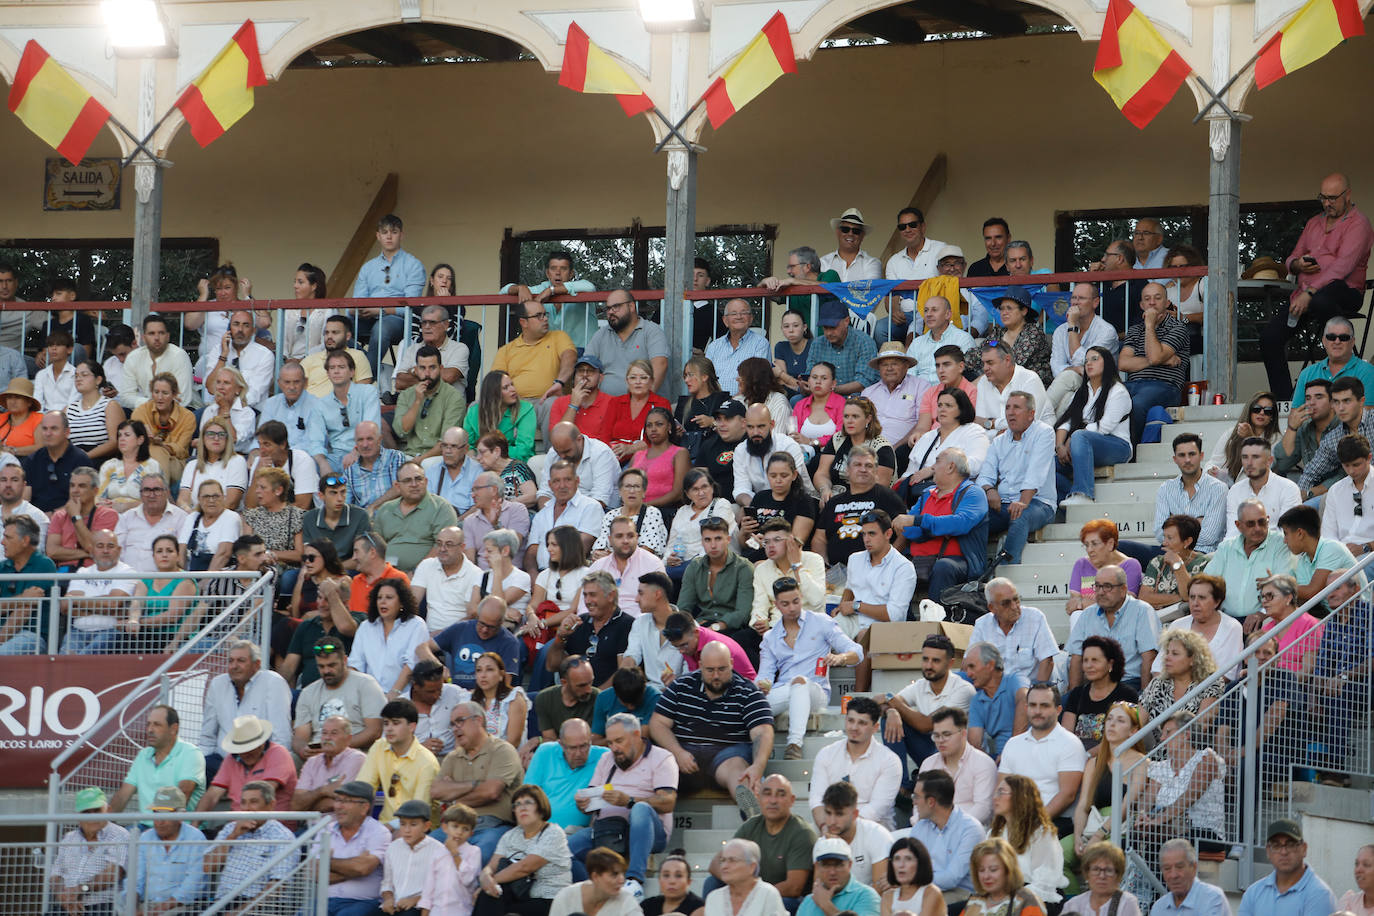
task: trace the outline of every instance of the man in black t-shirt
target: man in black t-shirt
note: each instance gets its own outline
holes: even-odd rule
[[[876,483],[875,476],[877,461],[875,453],[866,446],[857,446],[851,450],[848,468],[850,490],[834,496],[821,508],[811,548],[815,552],[824,556],[829,566],[845,564],[851,554],[864,549],[859,520],[864,513],[879,508],[894,517],[907,512],[907,508],[892,490]]]
[[[1118,280],[1106,285],[1101,294],[1099,314],[1116,329],[1119,337],[1124,337],[1130,327],[1140,322],[1143,317],[1139,302],[1144,284],[1138,281]],[[1089,271],[1120,271],[1133,269],[1135,262],[1135,253],[1131,242],[1119,239],[1109,243],[1101,259],[1089,266]]]
[[[1009,225],[1004,218],[993,217],[986,220],[983,226],[983,239],[988,255],[968,266],[967,277],[1005,276],[1009,274],[1006,259],[1006,246],[1010,239]]]
[[[619,664],[619,660],[626,650],[633,619],[619,608],[618,588],[613,577],[606,571],[596,571],[587,575],[582,584],[582,596],[589,613],[581,617],[571,614],[560,625],[547,657],[548,671],[557,670],[567,655],[582,655],[592,667],[594,680],[600,690],[610,689],[611,678]]]
[[[730,500],[734,485],[734,448],[743,442],[745,435],[744,417],[746,412],[745,406],[740,402],[732,399],[722,403],[715,413],[715,437],[703,445],[699,458],[699,465],[709,470],[718,493]]]

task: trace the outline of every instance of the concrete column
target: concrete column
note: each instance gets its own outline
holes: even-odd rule
[[[139,328],[143,319],[148,313],[152,302],[159,301],[162,190],[162,166],[140,153],[135,161],[134,174],[136,194],[130,320],[133,327]],[[155,149],[149,136],[156,123],[156,61],[146,58],[141,65],[138,134],[147,137],[150,149]]]
[[[665,234],[665,271],[664,300],[661,312],[664,329],[670,343],[669,369],[661,394],[673,401],[680,392],[682,371],[688,349],[691,332],[691,308],[684,303],[685,291],[692,287],[694,256],[697,152],[689,149],[669,149],[668,157],[667,216]]]
[[[1239,176],[1241,124],[1218,111],[1219,117],[1209,120],[1210,174],[1208,233],[1208,268],[1207,293],[1204,309],[1205,376],[1209,383],[1209,392],[1225,394],[1230,401],[1244,400],[1236,389],[1237,365],[1237,327],[1236,294],[1239,272]]]

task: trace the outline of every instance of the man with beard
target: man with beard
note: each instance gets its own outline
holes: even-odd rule
[[[307,392],[322,399],[331,393],[332,385],[326,370],[327,359],[331,353],[346,352],[352,357],[354,365],[353,381],[360,384],[372,382],[372,372],[366,356],[362,351],[352,348],[352,322],[343,315],[334,315],[326,319],[322,337],[324,349],[306,356],[300,363],[307,376]]]
[[[631,361],[638,359],[648,359],[653,369],[652,390],[657,391],[662,385],[668,369],[669,342],[661,327],[639,316],[633,294],[625,289],[615,289],[608,294],[605,305],[605,313],[608,326],[597,331],[586,347],[585,354],[597,357],[606,369],[601,384],[601,390],[612,397],[626,394],[625,371]]]
[[[320,729],[324,721],[334,716],[343,716],[349,720],[351,734],[350,747],[368,749],[382,734],[381,711],[386,699],[382,689],[370,675],[349,669],[342,641],[332,636],[325,636],[316,641],[313,647],[319,678],[304,689],[298,698],[294,722],[293,749],[298,757],[307,760],[321,752]]]
[[[825,557],[828,565],[844,567],[850,555],[864,549],[860,533],[861,527],[859,520],[865,513],[876,509],[884,511],[892,519],[906,512],[907,508],[892,490],[876,483],[877,456],[868,446],[858,446],[851,450],[848,469],[850,488],[847,492],[833,496],[821,509],[812,542],[812,551]]]
[[[736,502],[745,507],[749,506],[754,494],[769,487],[766,470],[768,457],[780,450],[792,456],[798,468],[805,467],[806,460],[799,444],[793,439],[774,430],[772,415],[763,403],[748,406],[744,420],[746,440],[744,450],[736,448],[733,454],[733,486],[731,491]],[[814,486],[808,477],[802,476],[803,487],[810,495],[815,495]]]

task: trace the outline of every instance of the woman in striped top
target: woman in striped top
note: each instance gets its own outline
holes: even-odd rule
[[[95,462],[114,456],[116,452],[116,437],[118,426],[125,418],[123,408],[114,400],[104,395],[101,389],[106,383],[105,373],[100,363],[94,360],[88,360],[75,367],[76,398],[64,408],[70,430],[70,443],[83,450]]]

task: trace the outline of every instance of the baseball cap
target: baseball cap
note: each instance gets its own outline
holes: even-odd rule
[[[147,808],[151,811],[172,811],[185,810],[187,801],[185,795],[177,786],[164,786],[157,790],[151,804]]]
[[[834,859],[838,858],[852,861],[853,857],[849,844],[840,837],[825,837],[817,840],[813,848],[813,861],[820,861],[824,859]]]
[[[577,361],[575,367],[585,364],[599,372],[604,372],[604,366],[601,360],[596,356],[585,352]]]
[[[722,403],[715,411],[715,416],[732,417],[745,417],[747,412],[744,404],[737,400],[731,399]]]
[[[1297,820],[1289,818],[1279,818],[1270,823],[1266,838],[1271,840],[1276,836],[1287,836],[1298,842],[1304,842],[1303,832],[1300,824]]]
[[[966,258],[961,247],[954,245],[945,245],[938,251],[936,260],[937,264],[941,260],[950,257],[957,257],[961,259]]]
[[[107,797],[101,789],[96,787],[87,787],[77,792],[74,804],[75,813],[82,813],[98,809],[107,804]]]
[[[821,304],[819,312],[819,323],[821,327],[832,327],[837,325],[849,315],[849,310],[842,302],[832,299]]]

